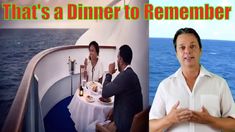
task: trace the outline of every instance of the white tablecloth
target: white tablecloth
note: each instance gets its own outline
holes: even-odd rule
[[[87,93],[90,93],[86,91],[83,96],[79,96],[79,90],[77,90],[75,94],[68,107],[69,111],[71,115],[71,118],[75,124],[75,127],[78,132],[90,132],[95,131],[95,129],[96,123],[100,122],[104,122],[109,111],[112,109],[113,105],[114,104],[110,105],[101,104],[98,100],[101,95],[91,95],[95,98],[95,102],[91,103],[87,102],[85,96],[86,98]]]

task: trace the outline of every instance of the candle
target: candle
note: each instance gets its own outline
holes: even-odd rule
[[[83,96],[83,89],[81,85],[80,87],[79,96]]]

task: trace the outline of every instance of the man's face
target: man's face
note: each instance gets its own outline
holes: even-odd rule
[[[176,44],[176,55],[178,59],[178,60],[182,67],[191,67],[198,66],[200,61],[201,51],[199,44],[196,38],[193,34],[187,33],[186,34],[182,34],[177,37]]]

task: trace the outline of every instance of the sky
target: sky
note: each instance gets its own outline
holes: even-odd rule
[[[179,6],[177,7],[186,6],[204,6],[204,4],[208,4],[215,7],[218,6],[232,6],[232,10],[230,14],[230,19],[228,20],[186,20],[188,21],[180,20],[151,20],[149,23],[149,36],[152,38],[173,38],[173,37],[175,33],[179,28],[190,27],[194,28],[199,34],[202,39],[224,40],[228,40],[235,41],[235,31],[234,33],[235,25],[235,6],[234,1],[230,0],[177,0],[150,0],[149,3],[150,3],[154,6]]]

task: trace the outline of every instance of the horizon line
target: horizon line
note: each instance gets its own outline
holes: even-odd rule
[[[207,39],[203,38],[203,39],[201,37],[201,40],[206,40],[217,41],[228,41],[232,42],[230,41],[235,42],[235,40],[231,40],[225,39],[227,40],[223,39],[217,39],[205,38]],[[149,39],[172,39],[174,38],[161,37],[149,37]]]

